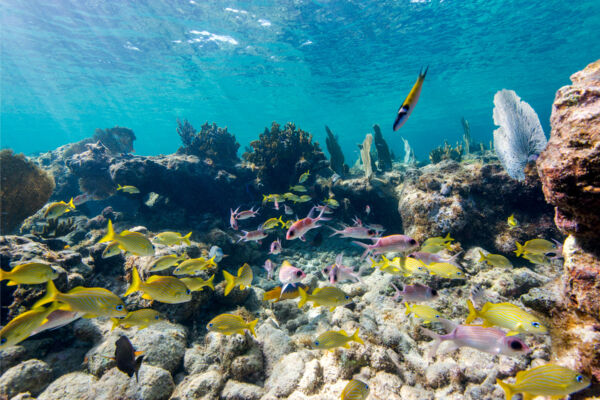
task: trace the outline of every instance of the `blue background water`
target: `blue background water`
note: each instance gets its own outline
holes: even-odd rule
[[[175,118],[188,118],[197,128],[207,120],[229,128],[244,146],[273,121],[293,121],[323,144],[325,123],[336,133],[351,164],[357,156],[356,146],[375,122],[380,124],[395,153],[402,154],[400,134],[411,142],[420,158],[445,139],[455,143],[462,135],[460,117],[469,119],[475,140],[490,141],[493,128],[492,113],[494,92],[503,88],[513,89],[538,112],[547,135],[554,91],[569,82],[568,77],[600,57],[598,0],[537,0],[329,1],[325,0],[241,1],[164,0],[128,1],[4,0],[1,5],[1,146],[30,154],[88,137],[97,129],[118,125],[132,128],[137,136],[137,154],[172,153],[179,145]],[[431,66],[418,106],[404,127],[396,134],[390,130],[398,107],[412,86],[423,65]]]

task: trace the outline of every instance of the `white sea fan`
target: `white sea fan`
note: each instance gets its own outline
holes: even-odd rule
[[[532,107],[518,96],[515,91],[503,89],[495,94],[493,116],[494,122],[499,128],[494,131],[494,147],[497,155],[509,176],[520,181],[525,179],[524,169],[530,157],[539,155],[546,145],[547,141],[538,117]]]
[[[405,151],[403,163],[407,165],[411,165],[416,163],[416,160],[413,149],[411,147],[408,141],[402,137],[401,138],[404,144],[404,153]]]

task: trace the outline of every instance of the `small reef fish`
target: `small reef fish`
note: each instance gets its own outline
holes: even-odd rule
[[[314,289],[311,294],[307,294],[307,292],[301,288],[298,289],[300,294],[301,299],[297,306],[300,308],[309,301],[313,302],[313,307],[322,306],[329,307],[330,311],[332,311],[338,306],[343,306],[352,302],[349,295],[337,287],[328,287],[318,288]]]
[[[429,301],[436,299],[438,295],[437,291],[425,285],[418,283],[413,284],[415,285],[404,285],[403,289],[401,292],[392,282],[392,286],[396,292],[392,299],[395,301],[401,301],[415,303]]]
[[[440,335],[425,328],[421,328],[422,332],[434,340],[429,352],[430,357],[436,354],[440,344],[445,341],[449,341],[450,345],[446,347],[443,353],[449,352],[457,349],[461,347],[471,347],[483,352],[496,355],[500,354],[510,356],[515,356],[528,354],[532,350],[520,338],[513,336],[507,336],[504,331],[496,328],[488,328],[479,326],[461,325],[456,325],[449,321],[443,320],[442,323],[452,328],[450,334]]]
[[[282,195],[285,201],[286,200],[291,200],[295,197],[297,197],[298,196],[291,192],[287,192]]]
[[[348,383],[344,388],[341,394],[341,400],[365,400],[369,395],[370,389],[369,391],[369,386],[365,383],[357,379],[351,379]]]
[[[429,271],[431,275],[436,275],[444,278],[451,279],[465,279],[465,275],[464,272],[453,264],[446,262],[440,263],[433,263],[426,265],[427,270]]]
[[[145,236],[138,232],[133,232],[125,230],[118,234],[114,231],[112,222],[109,218],[107,229],[107,233],[98,243],[106,242],[110,242],[114,241],[118,242],[121,248],[122,249],[135,255],[142,256],[149,256],[154,254],[154,249],[152,243]]]
[[[386,230],[382,225],[378,224],[366,224],[365,226],[378,232],[378,234],[380,234]]]
[[[436,310],[428,306],[416,304],[411,305],[405,302],[406,311],[405,312],[406,315],[412,314],[417,317],[423,320],[424,323],[436,322],[440,322],[440,319],[442,319],[442,315]]]
[[[246,329],[248,329],[255,338],[256,336],[255,329],[258,319],[252,321],[247,323],[240,316],[229,314],[221,314],[211,320],[207,325],[207,330],[209,331],[216,332],[228,335],[235,334],[239,334],[244,335]]]
[[[331,214],[334,212],[326,205],[318,205],[314,207],[317,212],[322,212],[320,211],[324,210],[324,214]]]
[[[423,246],[434,245],[446,245],[444,244],[450,243],[455,240],[450,236],[450,232],[444,237],[437,237],[429,238],[424,241]]]
[[[213,259],[215,263],[221,262],[223,258],[227,256],[223,252],[223,251],[219,246],[213,245],[210,249],[208,255],[209,259]]]
[[[339,202],[335,199],[331,197],[329,198],[324,200],[323,202],[330,207],[334,208],[338,208],[339,206]]]
[[[310,195],[303,195],[298,198],[297,202],[301,202],[302,203],[311,201],[312,199]]]
[[[518,222],[515,217],[514,214],[512,214],[508,217],[507,222],[507,223],[510,227],[514,227],[518,226]]]
[[[521,371],[516,374],[516,382],[512,384],[507,383],[497,378],[497,384],[504,390],[507,400],[513,399],[514,394],[523,393],[523,399],[529,400],[539,396],[551,396],[552,399],[559,399],[586,388],[591,384],[591,380],[587,377],[577,372],[567,368],[553,364],[545,364],[525,371]]]
[[[284,211],[286,215],[293,215],[294,212],[291,207],[285,204],[284,205]]]
[[[445,249],[451,251],[452,247],[448,244],[428,244],[430,245],[423,246],[420,248],[420,252],[425,253],[429,253],[434,254],[439,252]]]
[[[247,287],[250,287],[253,279],[253,273],[251,267],[246,263],[238,269],[237,276],[234,276],[227,271],[223,270],[223,275],[226,282],[226,286],[224,290],[224,295],[226,296],[232,291],[235,286],[239,286],[239,290],[243,290]]]
[[[367,227],[359,226],[353,226],[351,227],[347,226],[342,230],[337,230],[331,227],[327,227],[333,230],[333,233],[329,236],[331,237],[336,235],[340,235],[345,238],[364,239],[370,239],[375,238],[379,233],[375,230]]]
[[[460,265],[455,261],[462,252],[456,254],[449,258],[445,258],[439,255],[427,252],[422,252],[414,252],[408,255],[411,257],[421,261],[423,264],[427,265],[433,263],[450,263],[458,267]]]
[[[547,256],[543,254],[539,254],[527,253],[522,255],[522,257],[534,264],[548,264],[550,260]]]
[[[285,196],[292,193],[285,193],[284,195],[276,194],[263,195],[263,199],[262,203],[264,204],[268,202],[284,202],[282,201],[289,199]]]
[[[295,221],[293,220],[287,220],[285,223],[285,229],[289,229]]]
[[[104,259],[117,255],[121,253],[121,250],[119,242],[113,241],[112,240],[105,248],[102,254],[102,258]]]
[[[276,255],[281,253],[282,251],[282,247],[281,240],[278,238],[277,240],[272,242],[270,246],[270,250],[269,254],[271,254]],[[285,222],[284,225],[282,226],[285,226]]]
[[[302,288],[305,292],[309,292],[309,287],[301,283],[297,282],[297,283],[287,285],[282,292],[282,286],[278,286],[271,290],[264,293],[263,298],[264,301],[273,300],[276,302],[282,301],[280,300],[294,299],[300,296],[299,288]]]
[[[246,242],[251,241],[256,241],[260,243],[261,243],[262,239],[266,238],[268,235],[264,230],[259,228],[259,229],[252,231],[246,231],[242,230],[243,236],[239,236],[238,242],[242,241]]]
[[[130,194],[138,194],[141,192],[140,191],[137,187],[130,185],[120,186],[122,185],[118,184],[117,189],[117,191],[121,191]]]
[[[366,205],[365,210],[366,215],[369,215],[371,211],[371,209],[369,205]]]
[[[302,192],[307,192],[307,190],[305,186],[301,185],[297,185],[293,186],[290,186],[290,190],[294,191],[295,192],[299,192],[304,193]]]
[[[237,212],[239,208],[234,211],[231,208],[230,211],[230,227],[235,230],[238,230],[239,228],[236,218],[236,212]]]
[[[380,269],[384,272],[390,273],[398,276],[400,272],[403,276],[421,275],[427,275],[428,271],[424,265],[418,260],[414,258],[410,257],[394,257],[390,262],[383,254],[382,257],[385,263]],[[397,274],[393,269],[397,270]]]
[[[111,318],[112,326],[110,331],[114,330],[117,326],[121,326],[125,328],[130,328],[134,326],[138,327],[139,331],[162,320],[159,312],[155,310],[151,309],[141,309],[134,311],[130,312],[123,318],[119,319],[115,318]]]
[[[181,261],[185,260],[186,256],[183,255],[179,256],[175,254],[165,255],[160,257],[151,264],[150,272],[156,272],[164,270],[176,265]]]
[[[322,269],[322,273],[325,277],[329,277],[331,285],[346,280],[362,281],[357,273],[354,273],[354,268],[343,265],[343,253],[341,253],[336,256],[335,264],[327,266]]]
[[[16,266],[10,271],[5,271],[0,269],[0,281],[8,280],[7,286],[14,286],[20,284],[39,284],[47,282],[57,278],[58,274],[49,264],[36,262],[31,262],[29,263],[21,264]]]
[[[270,259],[267,259],[264,264],[263,267],[267,273],[267,279],[272,279],[273,274],[275,267],[273,263]]]
[[[320,227],[317,222],[323,221],[327,221],[331,219],[327,218],[323,218],[324,210],[323,208],[316,218],[312,218],[313,213],[315,209],[314,206],[310,211],[306,218],[301,219],[293,223],[288,230],[286,234],[286,240],[293,240],[299,238],[303,241],[305,241],[304,235],[311,230]]]
[[[215,275],[213,274],[209,279],[205,280],[199,277],[185,277],[180,279],[192,292],[197,291],[202,291],[204,287],[209,287],[214,291],[214,285],[213,283]]]
[[[48,207],[44,213],[44,219],[55,219],[59,217],[68,212],[75,210],[75,206],[73,202],[73,198],[67,203],[63,201],[51,203]]]
[[[522,245],[518,242],[516,242],[517,250],[514,251],[517,257],[521,256],[523,254],[543,254],[556,252],[557,248],[555,244],[547,240],[543,239],[533,239],[528,241],[527,241]]]
[[[247,219],[256,217],[258,214],[259,209],[256,210],[255,211],[253,207],[249,210],[247,210],[236,212],[235,217],[238,220],[245,220]]]
[[[284,260],[280,268],[279,273],[279,278],[280,282],[284,284],[284,291],[285,289],[285,285],[292,284],[300,281],[307,276],[302,270],[292,265],[286,260]]]
[[[192,259],[188,259],[182,262],[174,269],[173,274],[176,275],[195,275],[204,270],[217,266],[213,256],[212,258],[208,259],[201,257]]]
[[[144,358],[144,354],[140,356],[141,352],[136,352],[132,344],[126,336],[122,335],[115,343],[115,355],[114,360],[116,361],[116,365],[119,370],[127,375],[131,378],[135,373],[136,379],[139,383],[138,373]]]
[[[276,228],[280,223],[283,228],[285,226],[285,222],[283,221],[281,215],[277,218],[273,217],[264,222],[261,227],[262,230],[268,230]]]
[[[299,202],[301,201],[301,197],[295,194],[291,194],[291,195],[286,198],[286,199],[294,202],[295,203]]]
[[[300,183],[303,183],[307,181],[310,175],[310,171],[309,170],[300,175],[298,182]]]
[[[83,313],[83,318],[93,318],[98,316],[117,317],[123,317],[127,315],[127,311],[123,302],[120,298],[108,290],[103,288],[95,287],[90,288],[78,286],[65,293],[59,292],[52,281],[48,281],[45,295],[34,304],[32,308],[37,308],[45,304],[57,301],[63,303],[60,307],[61,310],[73,311]]]
[[[323,333],[319,335],[313,343],[314,348],[326,350],[335,348],[339,347],[350,348],[349,342],[353,341],[362,344],[364,344],[363,340],[358,336],[359,332],[358,328],[351,337],[344,330],[336,331],[328,331]]]
[[[480,250],[479,252],[480,258],[477,262],[483,262],[485,261],[488,265],[499,268],[513,268],[512,263],[505,257],[501,255],[497,254],[493,254],[489,253],[485,256]]]
[[[419,75],[414,85],[408,95],[403,102],[399,109],[395,120],[393,126],[393,130],[396,131],[405,123],[411,114],[415,107],[419,99],[423,83],[427,73],[428,67],[424,71],[420,71]]]
[[[55,302],[50,306],[46,308],[40,307],[33,307],[31,310],[24,312],[11,320],[0,331],[0,350],[16,345],[28,337],[45,322],[49,314],[60,307],[60,304]]]
[[[504,328],[509,330],[506,336],[510,336],[522,333],[543,334],[547,333],[547,328],[543,325],[539,319],[515,305],[510,303],[495,303],[486,302],[481,310],[476,310],[471,300],[467,300],[469,314],[466,319],[465,324],[471,324],[475,319],[480,318],[484,321],[482,327],[496,326]]]
[[[373,238],[374,244],[370,245],[360,242],[352,242],[366,249],[361,256],[361,260],[365,258],[369,254],[377,255],[386,253],[387,252],[402,252],[409,251],[419,246],[418,243],[415,239],[405,235],[398,234],[382,237],[377,239]]]
[[[66,325],[77,320],[82,317],[83,313],[78,312],[55,309],[46,318],[45,322],[37,328],[31,332],[30,336],[33,336],[44,331],[56,329]]]
[[[189,246],[191,245],[190,238],[193,232],[190,232],[184,236],[177,232],[162,232],[153,237],[153,241],[157,243],[169,246],[180,245],[182,242]]]
[[[143,291],[142,299],[153,300],[170,304],[176,304],[186,302],[192,300],[191,291],[183,282],[176,278],[171,276],[160,276],[156,275],[150,276],[144,283],[140,278],[138,270],[135,266],[132,271],[132,280],[129,287],[123,296],[126,297],[137,291]]]
[[[82,193],[74,198],[73,201],[74,206],[78,206],[83,204],[93,199],[93,196],[87,193]]]

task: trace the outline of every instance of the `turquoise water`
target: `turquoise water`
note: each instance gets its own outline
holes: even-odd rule
[[[402,154],[400,134],[410,141],[421,159],[445,138],[454,143],[462,136],[461,116],[470,120],[474,140],[491,140],[493,94],[503,88],[513,89],[537,111],[547,134],[552,103],[556,89],[568,83],[568,76],[600,57],[598,0],[575,1],[376,1],[180,1],[28,1],[4,0],[1,6],[1,145],[29,154],[46,150],[93,135],[93,130],[118,125],[132,128],[137,135],[136,150],[138,154],[170,153],[177,149],[176,118],[187,118],[197,127],[211,120],[235,133],[243,147],[273,121],[293,121],[323,144],[325,123],[338,135],[347,159],[352,162],[357,156],[356,146],[375,123],[380,123],[394,153]],[[391,127],[398,107],[414,83],[421,65],[430,67],[418,107],[401,130],[393,133]]]

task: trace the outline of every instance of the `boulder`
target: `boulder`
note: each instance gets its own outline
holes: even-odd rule
[[[45,362],[35,359],[30,359],[15,366],[7,370],[0,378],[0,394],[10,398],[22,392],[29,392],[35,396],[42,392],[52,380],[52,370]]]

